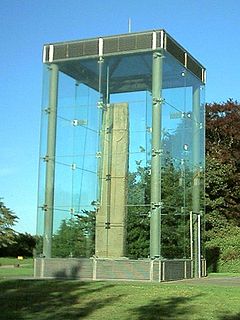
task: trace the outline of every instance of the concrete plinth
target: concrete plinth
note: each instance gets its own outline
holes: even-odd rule
[[[103,259],[54,258],[49,259],[47,258],[38,258],[34,260],[34,276],[37,278],[63,278],[87,280],[128,280],[157,282],[187,279],[192,278],[192,261],[188,259],[160,260],[149,260],[151,259],[141,260],[115,259]],[[206,277],[205,260],[202,260],[202,277]]]

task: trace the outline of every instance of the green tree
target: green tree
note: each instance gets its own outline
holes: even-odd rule
[[[166,258],[178,258],[189,257],[190,253],[189,246],[190,248],[189,239],[189,214],[190,208],[191,188],[190,180],[191,174],[185,167],[183,172],[182,168],[174,166],[170,158],[166,162],[164,167],[162,170],[162,196],[163,208],[161,214],[162,214],[161,239],[161,246],[162,256]]]
[[[166,161],[162,170],[162,198],[163,202],[161,232],[161,238],[162,256],[166,258],[181,258],[189,256],[189,214],[187,214],[186,201],[186,191],[183,196],[183,192],[188,186],[188,193],[190,192],[189,183],[190,183],[189,172],[182,172],[182,168],[175,168],[168,155],[168,160]],[[129,173],[128,200],[127,238],[127,251],[129,257],[136,258],[148,257],[150,253],[150,212],[151,208],[150,197],[150,181],[151,175],[150,166],[142,167],[138,166],[136,172]]]
[[[218,259],[220,263],[239,258],[239,246],[236,246],[236,238],[239,237],[240,224],[239,220],[240,214],[240,142],[240,106],[238,102],[231,100],[224,103],[215,103],[206,105],[206,234],[206,242],[207,256],[210,268],[217,270]]]
[[[150,174],[149,167],[142,167],[138,166],[136,172],[129,173],[128,180],[128,203],[127,226],[127,253],[129,257],[134,259],[141,258],[149,256],[150,234],[150,220],[149,216],[150,208]]]
[[[14,243],[15,239],[16,232],[14,231],[13,227],[16,223],[18,219],[18,217],[7,207],[5,205],[1,200],[0,203],[0,247],[6,247],[11,244]]]
[[[84,211],[80,214],[78,214],[73,217],[74,218],[63,220],[58,230],[53,236],[52,255],[56,257],[91,257],[94,253],[95,229],[95,211]]]
[[[13,239],[13,243],[9,244],[5,247],[1,247],[0,250],[0,256],[17,257],[17,256],[32,257],[33,255],[33,250],[35,249],[36,243],[36,237],[28,233],[16,233]]]

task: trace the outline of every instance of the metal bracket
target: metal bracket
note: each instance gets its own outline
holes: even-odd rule
[[[153,97],[152,99],[152,103],[155,105],[158,104],[162,104],[166,101],[165,100],[164,98],[159,98]]]
[[[101,100],[102,101],[98,101],[97,104],[97,108],[100,109],[104,110],[105,112],[107,109],[107,105]]]
[[[163,202],[159,202],[157,203],[151,203],[151,209],[154,210],[159,208],[163,208]]]
[[[153,57],[154,59],[155,57],[155,59],[159,57],[163,57],[163,54],[162,53],[157,51],[158,52],[154,52]]]
[[[91,202],[91,206],[93,206],[97,208],[97,210],[100,206],[100,202],[98,200],[94,200]]]
[[[72,163],[74,164],[71,164],[71,168],[72,170],[76,170],[77,166],[76,167],[76,163]]]
[[[111,227],[110,226],[110,222],[105,222],[105,229],[110,229]]]
[[[106,134],[108,134],[112,133],[113,126],[111,124],[111,126],[106,128]]]
[[[98,60],[98,62],[99,64],[104,62],[104,59],[101,55]]]
[[[44,111],[46,114],[50,114],[51,111],[49,107],[45,108],[44,107]]]
[[[106,177],[107,178],[104,180],[109,181],[111,180],[111,174],[107,174]]]
[[[182,112],[182,116],[180,117],[185,118],[191,119],[191,112]]]
[[[47,211],[48,209],[47,203],[46,205],[45,203],[42,207],[43,212],[44,211]]]
[[[43,158],[44,161],[47,162],[49,161],[49,156],[47,155],[46,154]]]
[[[97,152],[96,153],[96,158],[101,158],[102,157],[102,153],[103,152],[99,151]]]
[[[158,150],[152,149],[152,155],[153,157],[158,155],[162,155],[163,154],[163,150],[161,149]]]
[[[76,119],[72,120],[72,125],[75,126],[82,126],[87,125],[87,120],[81,119]]]

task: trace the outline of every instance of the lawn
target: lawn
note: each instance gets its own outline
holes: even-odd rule
[[[18,260],[17,258],[13,258],[9,257],[11,258],[0,257],[0,266],[11,266],[15,265],[20,264],[20,266],[29,266],[29,264],[32,268],[33,266],[33,259],[31,258],[23,258],[23,260]]]
[[[240,277],[240,274],[210,274],[209,281],[182,281],[166,283],[128,282],[83,282],[75,280],[24,280],[24,276],[31,277],[33,273],[33,259],[20,260],[9,258],[0,258],[0,291],[1,319],[34,319],[39,320],[54,319],[113,319],[144,320],[148,319],[185,320],[212,320],[240,320],[240,286],[234,285],[235,277]],[[221,278],[226,279],[220,284],[215,280]],[[20,267],[14,267],[19,263]],[[15,279],[23,277],[23,279]]]
[[[0,258],[0,279],[3,279],[11,277],[32,276],[33,276],[33,259],[31,258],[20,260],[16,258]]]
[[[1,315],[2,319],[34,319],[38,320],[47,319],[99,319],[129,319],[134,320],[158,319],[175,320],[180,319],[185,320],[204,319],[209,320],[213,319],[220,320],[235,320],[240,319],[240,287],[234,286],[213,285],[206,282],[199,284],[195,281],[186,283],[182,281],[177,282],[156,284],[143,282],[83,282],[75,280],[15,280],[0,280],[0,295]]]

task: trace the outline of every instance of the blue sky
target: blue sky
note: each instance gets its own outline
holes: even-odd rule
[[[146,1],[132,0],[87,0],[0,0],[0,7],[0,78],[0,100],[1,120],[0,129],[1,145],[0,168],[0,197],[4,197],[5,204],[13,210],[20,218],[16,231],[35,233],[36,225],[38,165],[41,98],[42,76],[42,46],[46,43],[124,33],[128,32],[128,18],[131,17],[133,32],[163,28],[182,45],[207,68],[206,102],[220,102],[225,101],[229,98],[240,101],[240,65],[239,61],[240,43],[239,39],[240,29],[239,19],[240,7],[240,1],[236,0],[164,0],[150,0]]]

